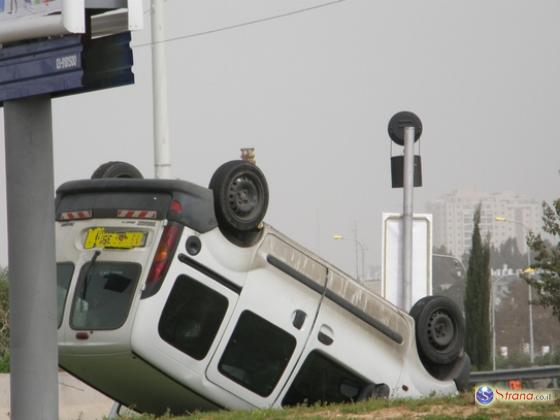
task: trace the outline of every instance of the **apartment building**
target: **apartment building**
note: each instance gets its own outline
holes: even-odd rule
[[[542,223],[542,209],[541,204],[520,194],[510,193],[487,193],[472,191],[454,191],[427,203],[427,212],[433,213],[433,241],[435,248],[443,245],[455,256],[460,257],[470,250],[473,230],[473,218],[476,207],[481,203],[481,220],[480,224],[481,232],[483,239],[489,234],[493,245],[497,246],[509,238],[515,238],[519,249],[523,253],[527,251],[526,238],[528,231],[540,232]]]

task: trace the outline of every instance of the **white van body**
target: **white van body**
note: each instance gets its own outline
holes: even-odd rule
[[[438,378],[427,370],[417,350],[415,319],[265,223],[259,228],[258,237],[251,246],[238,246],[223,234],[214,217],[212,191],[183,181],[108,179],[69,182],[57,190],[56,244],[59,293],[59,366],[118,402],[142,412],[159,414],[169,411],[179,414],[196,410],[243,409],[284,406],[305,403],[355,401],[373,396],[396,397],[421,397],[432,393],[449,394],[457,393],[456,377],[467,368],[463,354],[448,373]],[[151,280],[155,274],[162,275],[157,284]]]

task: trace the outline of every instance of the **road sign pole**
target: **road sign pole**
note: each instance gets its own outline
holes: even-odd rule
[[[38,96],[30,98],[4,102],[8,228],[9,275],[10,287],[11,420],[43,419],[58,420],[58,377],[56,275],[55,254],[53,157],[51,100],[49,96]]]
[[[408,311],[412,305],[412,263],[413,241],[413,195],[414,153],[415,131],[415,127],[404,127],[404,166],[403,189],[403,279],[404,277],[402,292],[402,308]]]
[[[402,245],[402,274],[398,290],[400,290],[397,298],[398,306],[405,311],[410,311],[412,304],[412,284],[413,262],[413,192],[415,184],[414,157],[414,144],[420,137],[422,133],[422,124],[420,120],[414,113],[403,111],[394,115],[389,122],[388,131],[390,137],[393,142],[404,147],[403,155],[402,168],[401,170],[397,164],[395,172],[392,176],[398,179],[393,178],[393,187],[403,187],[403,222]],[[418,172],[419,180],[421,174]],[[421,185],[420,181],[417,185]]]

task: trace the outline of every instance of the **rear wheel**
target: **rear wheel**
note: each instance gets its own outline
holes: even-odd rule
[[[258,238],[262,222],[267,210],[269,197],[267,182],[261,170],[252,163],[241,160],[226,162],[216,170],[210,182],[209,187],[213,192],[215,213],[220,229],[234,242],[243,246],[249,246]]]
[[[90,179],[109,178],[131,178],[142,179],[143,177],[140,171],[134,166],[128,163],[119,161],[111,161],[103,164],[98,167],[93,173]]]

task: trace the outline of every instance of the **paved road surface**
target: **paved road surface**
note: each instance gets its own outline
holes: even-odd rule
[[[110,399],[64,372],[59,372],[59,402],[60,400],[59,412],[61,420],[90,420],[101,419],[109,413],[113,403]],[[8,374],[0,374],[0,420],[9,420],[10,387]]]

